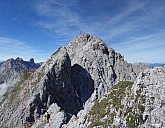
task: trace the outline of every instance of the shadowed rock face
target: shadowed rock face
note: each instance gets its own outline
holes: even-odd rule
[[[72,66],[71,71],[71,81],[73,85],[75,91],[81,106],[81,108],[83,108],[83,104],[91,97],[91,95],[94,91],[94,82],[92,78],[91,77],[91,76],[84,68],[77,64],[76,64]]]
[[[131,81],[135,80],[135,79],[137,75],[133,70],[132,65],[124,61],[124,57],[119,53],[116,53],[112,48],[108,48],[106,45],[100,38],[92,36],[88,34],[82,34],[70,41],[66,48],[68,53],[71,60],[71,65],[77,64],[81,66],[88,71],[94,81],[95,95],[95,97],[100,97],[106,94],[111,87],[116,83],[120,81],[127,80]]]
[[[8,110],[6,106],[10,103],[6,100],[2,104],[2,110],[7,112],[4,114],[8,114],[11,116],[7,116],[3,119],[3,114],[0,113],[0,119],[2,119],[0,126],[5,127],[13,127],[17,126],[22,127],[21,122],[15,120],[18,116],[22,118],[24,123],[38,127],[37,118],[44,114],[48,110],[53,112],[54,117],[51,117],[54,122],[56,118],[57,122],[52,124],[52,127],[60,127],[61,125],[59,122],[63,120],[65,116],[67,117],[66,122],[70,121],[71,115],[77,115],[81,116],[81,110],[85,110],[98,98],[100,98],[105,95],[114,84],[125,79],[130,81],[135,79],[137,74],[133,72],[132,65],[127,63],[124,59],[120,54],[115,52],[112,48],[108,48],[105,44],[100,38],[91,36],[88,34],[84,35],[80,35],[75,38],[65,47],[60,47],[35,73],[30,76],[28,80],[21,85],[21,89],[18,95],[14,102],[18,101],[18,104],[14,105],[18,108],[15,110]],[[43,122],[39,122],[40,126]],[[89,111],[87,109],[86,113]],[[81,117],[84,118],[84,115]],[[33,62],[33,60],[30,61]]]
[[[50,61],[44,64],[43,65],[39,70],[43,70],[43,66],[45,68],[44,71],[43,82],[37,85],[38,86],[42,85],[44,86],[38,88],[34,88],[33,86],[37,86],[32,83],[31,88],[30,90],[34,90],[33,94],[33,98],[28,106],[29,107],[25,110],[27,114],[25,115],[26,121],[27,124],[31,123],[33,124],[37,119],[37,115],[39,116],[46,112],[46,111],[49,107],[51,104],[56,103],[60,108],[62,110],[67,114],[68,113],[74,115],[76,115],[79,111],[83,109],[83,105],[91,96],[94,91],[94,82],[91,77],[89,73],[83,68],[80,65],[76,64],[72,67],[71,64],[70,59],[64,47],[61,47],[56,54],[51,57],[53,59],[47,60]],[[49,69],[46,68],[48,63],[52,63],[48,67]],[[70,115],[67,115],[68,119],[69,121]]]

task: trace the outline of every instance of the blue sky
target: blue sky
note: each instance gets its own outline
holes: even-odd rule
[[[22,58],[28,61],[32,56],[37,62],[44,61],[61,45],[66,45],[69,41],[80,33],[88,33],[95,36],[99,36],[107,45],[123,55],[128,62],[143,62],[152,63],[165,62],[165,0],[0,0],[0,62],[9,58],[23,57]]]

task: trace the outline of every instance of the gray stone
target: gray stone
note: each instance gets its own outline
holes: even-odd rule
[[[87,126],[89,122],[85,118],[91,109],[96,99],[101,98],[106,96],[114,84],[120,81],[126,80],[131,81],[135,80],[137,75],[134,71],[132,65],[126,62],[121,54],[115,52],[112,48],[108,48],[104,42],[100,38],[92,36],[88,34],[82,34],[74,38],[66,47],[61,47],[44,63],[20,86],[22,87],[17,95],[17,98],[11,101],[10,97],[4,100],[1,105],[0,120],[0,127],[24,127],[23,124],[34,127],[53,127],[61,128],[62,126],[73,127],[78,127],[82,128]],[[50,121],[50,126],[42,119],[46,111],[51,112]],[[14,105],[16,109],[11,110]],[[22,61],[19,57],[18,61]],[[22,118],[23,122],[19,119]],[[30,62],[33,62],[32,58]],[[12,107],[7,107],[12,105]]]

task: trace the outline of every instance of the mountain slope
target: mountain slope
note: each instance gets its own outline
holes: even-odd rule
[[[20,81],[10,90],[6,93],[5,94],[3,98],[0,103],[1,109],[0,114],[1,112],[0,116],[1,124],[0,122],[1,127],[5,127],[4,128],[9,127],[5,124],[11,123],[7,121],[12,120],[14,122],[18,122],[20,117],[19,116],[18,114],[14,119],[13,111],[14,112],[19,108],[17,108],[20,104],[21,98],[20,91],[23,90],[23,87],[21,86],[25,81],[34,71],[35,70],[23,70],[25,71],[21,72],[20,79]]]
[[[3,95],[7,90],[13,86],[19,81],[20,77],[20,72],[24,70],[29,70],[36,69],[41,65],[36,63],[35,63],[33,58],[30,59],[30,61],[25,61],[19,57],[14,60],[15,59],[9,59],[0,63],[0,97],[3,96]]]
[[[1,121],[0,126],[3,127],[18,127],[31,126],[35,128],[38,127],[48,127],[48,124],[44,121],[42,121],[43,117],[46,111],[51,112],[50,121],[50,127],[54,128],[55,127],[59,128],[63,126],[72,127],[86,127],[88,123],[85,117],[92,107],[97,99],[101,98],[107,95],[109,91],[113,86],[114,84],[124,80],[131,81],[135,80],[137,76],[133,69],[131,64],[127,63],[124,59],[120,54],[115,52],[112,48],[108,48],[104,42],[97,37],[90,36],[89,34],[82,34],[74,38],[66,47],[61,47],[40,67],[26,80],[19,86],[21,88],[17,92],[17,97],[15,100],[11,100],[8,98],[4,99],[1,104],[1,108],[0,117]],[[9,108],[8,110],[8,106],[12,106],[17,109]]]
[[[114,127],[126,127],[130,128],[137,127],[143,127],[147,128],[154,127],[165,127],[165,122],[164,124],[165,118],[165,99],[164,95],[165,89],[165,67],[159,67],[161,68],[148,69],[141,73],[138,77],[134,83],[134,84],[130,82],[120,82],[116,85],[112,87],[112,89],[107,97],[96,101],[94,106],[92,107],[91,111],[87,117],[86,117],[89,123],[88,127],[93,128],[94,126],[109,127],[107,126]]]

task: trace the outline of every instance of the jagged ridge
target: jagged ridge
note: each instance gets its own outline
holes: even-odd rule
[[[14,86],[19,81],[20,77],[21,77],[20,72],[24,70],[29,70],[36,69],[41,65],[37,63],[35,63],[33,58],[30,59],[30,61],[25,61],[21,58],[17,57],[19,58],[14,59],[12,58],[7,60],[0,63],[0,99],[6,91],[10,88]]]
[[[111,126],[109,127],[126,127],[130,128],[137,127],[143,127],[147,128],[154,127],[164,127],[165,125],[164,121],[165,119],[165,112],[164,114],[165,108],[165,99],[164,95],[165,87],[165,67],[158,67],[160,68],[149,69],[145,70],[145,71],[140,73],[135,82],[131,84],[130,82],[120,82],[112,88],[112,89],[107,97],[96,101],[95,104],[91,110],[91,111],[87,117],[86,117],[89,123],[90,122],[88,128],[92,128],[96,126],[105,127]]]
[[[70,127],[74,125],[81,127],[86,127],[88,122],[86,121],[84,117],[90,110],[95,100],[107,94],[114,84],[118,82],[123,80],[127,80],[131,81],[135,79],[137,74],[133,70],[132,65],[127,63],[124,59],[120,54],[115,52],[112,48],[108,48],[102,40],[97,37],[90,36],[89,34],[85,34],[78,36],[69,43],[66,48],[64,47],[59,48],[43,65],[24,82],[21,86],[20,94],[18,94],[18,99],[17,110],[12,111],[12,110],[5,111],[5,113],[1,113],[0,117],[3,118],[3,114],[9,115],[1,122],[1,127],[17,127],[15,126],[23,127],[21,123],[29,126],[38,127],[38,126],[47,127],[47,125],[41,121],[37,121],[47,110],[53,112],[50,119],[51,127],[61,127],[62,125]],[[76,124],[72,123],[73,115],[77,116]],[[2,104],[2,111],[5,110],[4,106],[5,102],[8,106],[7,98]],[[66,118],[66,124],[63,124],[62,120]]]

